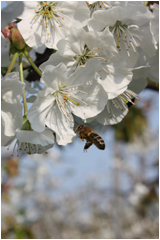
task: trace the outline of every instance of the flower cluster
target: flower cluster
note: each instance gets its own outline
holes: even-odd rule
[[[135,99],[139,99],[138,95],[147,85],[148,78],[158,83],[159,72],[158,68],[159,48],[159,18],[158,5],[154,4],[150,8],[142,2],[110,1],[106,2],[62,1],[33,1],[20,2],[20,13],[17,9],[17,2],[12,2],[13,12],[11,16],[18,19],[2,29],[2,45],[6,40],[9,40],[12,57],[10,64],[5,60],[6,64],[3,68],[2,91],[2,121],[2,146],[10,146],[15,140],[15,148],[17,145],[18,156],[20,151],[30,154],[46,152],[47,149],[52,148],[55,142],[60,145],[65,145],[72,142],[76,136],[75,129],[77,122],[90,124],[94,123],[106,125],[116,124],[123,120],[129,110],[129,105],[135,105]],[[24,56],[40,76],[40,85],[35,82],[33,88],[25,81],[26,73],[24,66]],[[45,48],[53,49],[53,53],[48,60],[43,62],[38,68],[31,57],[33,51],[43,52]],[[11,11],[11,4],[2,11],[2,15],[7,19],[7,10]],[[13,68],[18,59],[18,67]],[[4,51],[4,58],[6,59],[6,51]],[[28,99],[25,94],[29,94]]]

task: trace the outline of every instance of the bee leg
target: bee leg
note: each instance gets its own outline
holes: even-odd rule
[[[91,142],[87,142],[84,147],[84,153],[86,151],[87,153],[87,149],[93,144]]]

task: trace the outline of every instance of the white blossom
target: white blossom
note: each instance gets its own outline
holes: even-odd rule
[[[16,147],[17,147],[17,157],[18,157],[20,152],[22,152],[28,154],[40,154],[45,152],[45,154],[48,149],[52,148],[55,142],[53,132],[49,129],[46,128],[43,132],[39,133],[40,132],[36,132],[30,129],[31,130],[25,130],[17,129],[15,133],[15,136],[11,139],[7,145],[10,145],[8,146],[8,150],[12,143],[16,140],[13,151],[13,155]]]
[[[108,100],[108,101],[103,111],[99,114],[93,118],[87,119],[86,122],[97,122],[104,125],[111,125],[116,124],[122,121],[122,120],[126,115],[129,111],[128,103],[130,103],[135,106],[134,99],[139,99],[138,94],[147,86],[146,73],[146,69],[150,66],[146,67],[148,66],[144,67],[141,67],[133,69],[133,79],[127,87],[127,89],[116,97],[112,99]]]
[[[95,68],[95,61],[89,61],[84,68],[84,66],[80,66],[73,74],[68,77],[67,67],[62,63],[55,67],[50,65],[46,66],[42,74],[41,82],[45,85],[43,91],[39,91],[36,101],[34,102],[27,115],[33,129],[38,132],[42,132],[46,126],[51,129],[56,133],[56,140],[59,145],[65,145],[70,142],[72,142],[76,135],[73,130],[74,124],[74,118],[73,114],[83,119],[89,118],[94,116],[101,112],[106,104],[108,98],[106,93],[101,86],[94,80]]]
[[[52,48],[56,49],[56,45],[59,40],[65,37],[69,30],[72,25],[78,28],[84,27],[87,23],[89,18],[89,10],[86,3],[77,1],[70,2],[66,1],[56,1],[58,2],[50,1],[39,1],[41,2],[36,1],[32,2],[33,1],[25,1],[24,4],[24,10],[22,14],[18,18],[22,19],[22,21],[18,23],[18,28],[27,44],[31,47],[35,48],[39,47],[44,43],[48,48]]]
[[[128,5],[124,7],[118,6],[114,7],[108,10],[103,10],[94,12],[91,19],[88,23],[89,30],[102,31],[108,26],[115,39],[116,44],[120,54],[127,62],[129,67],[133,67],[137,61],[139,56],[138,52],[138,48],[142,48],[145,53],[150,57],[153,57],[156,47],[153,41],[149,26],[149,22],[152,17],[151,12],[144,6],[136,6]]]
[[[49,65],[57,66],[61,62],[65,63],[68,69],[70,74],[78,67],[93,59],[98,62],[95,65],[95,70],[97,74],[97,81],[104,88],[108,95],[108,99],[115,97],[120,93],[122,93],[127,87],[132,78],[132,74],[131,69],[129,69],[125,61],[118,55],[114,41],[113,37],[108,28],[107,28],[102,32],[96,32],[92,31],[86,33],[84,29],[75,30],[77,29],[71,27],[70,31],[70,35],[68,38],[60,40],[57,45],[58,50],[56,53],[52,54],[48,61],[44,62],[39,68],[43,71],[46,66]]]

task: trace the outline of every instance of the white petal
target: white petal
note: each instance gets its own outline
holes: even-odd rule
[[[1,114],[1,118],[3,126],[4,126],[4,130],[3,131],[5,135],[10,137],[15,135],[15,130],[21,128],[23,120],[22,113],[22,105],[19,103],[11,104],[4,101],[2,101],[1,106],[1,110],[2,110]]]
[[[50,144],[54,144],[55,143],[54,136],[51,130],[47,129],[46,128],[43,132],[39,133],[40,132],[31,131],[19,130],[16,132],[16,136],[19,141],[21,142],[25,142],[33,144],[38,144],[42,146],[46,146]]]
[[[73,119],[72,115],[70,115],[70,119],[65,116],[64,115],[59,109],[57,105],[57,103],[50,111],[48,114],[45,122],[47,126],[53,130],[56,134],[56,140],[59,145],[65,145],[71,142],[72,142],[76,135],[73,130],[73,124],[71,124],[70,120],[73,121]]]
[[[83,119],[89,118],[95,116],[101,112],[104,108],[107,102],[108,98],[107,94],[104,90],[101,85],[97,84],[97,83],[95,80],[92,85],[88,85],[90,86],[85,85],[79,89],[86,92],[86,94],[80,93],[76,95],[85,100],[81,101],[79,101],[80,105],[78,106],[74,104],[70,104],[70,106],[74,114],[79,117]],[[74,97],[71,98],[74,100]],[[75,100],[76,102],[76,97]],[[86,103],[83,103],[84,102]]]
[[[93,119],[95,120],[101,124],[106,125],[111,125],[116,124],[122,121],[122,120],[126,115],[128,112],[128,108],[126,107],[125,109],[121,103],[121,105],[123,108],[123,110],[120,109],[122,108],[118,108],[118,110],[113,104],[112,100],[109,100],[106,106],[102,112],[95,118]],[[109,115],[108,108],[111,109],[111,115]]]
[[[65,82],[65,81],[67,77],[67,68],[64,63],[60,63],[59,65],[55,67],[56,66],[52,66],[50,65],[45,67],[44,72],[42,74],[41,82],[46,86],[52,89],[53,89],[53,94],[54,92],[54,91],[58,90],[60,85],[64,82]]]
[[[48,60],[40,65],[39,67],[41,71],[45,71],[44,70],[47,65],[51,65],[56,66],[60,64],[62,61],[66,66],[68,63],[68,61],[74,61],[70,58],[67,58],[63,56],[60,56],[58,50],[56,53],[52,54]]]
[[[37,131],[38,132],[43,132],[45,129],[45,119],[48,113],[52,107],[53,103],[54,105],[55,97],[54,99],[53,95],[49,95],[45,97],[44,96],[44,92],[42,91],[41,90],[38,94],[36,101],[33,104],[29,110],[27,114],[27,118],[30,122],[33,130]]]
[[[1,84],[2,91],[1,96],[4,100],[10,103],[14,103],[19,102],[20,98],[21,99],[23,91],[25,87],[25,83],[20,82],[19,73],[17,72],[13,72],[8,74],[2,79]]]

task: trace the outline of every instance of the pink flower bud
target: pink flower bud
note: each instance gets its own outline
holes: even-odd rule
[[[14,47],[20,50],[24,48],[25,46],[26,45],[24,40],[21,34],[14,23],[14,26],[12,23],[10,26],[11,27],[10,31],[11,33],[11,42]]]
[[[7,26],[1,30],[2,33],[5,38],[8,38],[10,35],[10,31],[9,26]]]
[[[12,48],[20,50],[24,48],[26,45],[26,44],[21,34],[18,29],[17,30],[16,23],[14,22],[12,23],[8,26],[7,26],[1,30],[1,31],[5,38],[9,38],[11,43],[11,48],[14,49]]]

